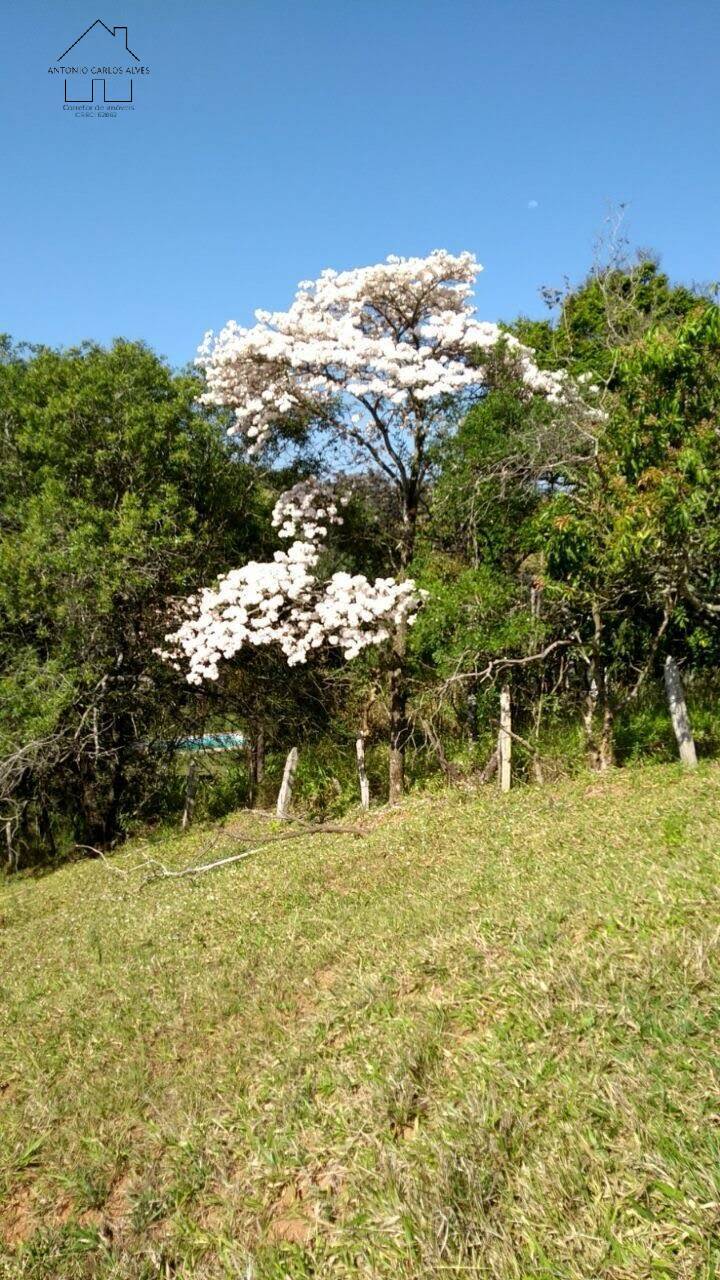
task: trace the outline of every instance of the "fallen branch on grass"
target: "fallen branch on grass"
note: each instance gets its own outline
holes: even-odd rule
[[[82,844],[75,844],[75,848],[88,851],[99,857],[106,869],[116,875],[123,877],[128,877],[139,871],[157,868],[159,875],[165,874],[168,870],[160,861],[154,858],[145,858],[141,861],[129,867],[122,867],[115,865],[102,850],[93,846]]]
[[[271,845],[279,842],[302,837],[311,834],[349,834],[360,838],[366,834],[365,829],[334,824],[322,824],[318,825],[306,824],[302,830],[289,832],[274,836],[249,849],[209,863],[188,866],[179,870],[173,870],[156,863],[155,868],[142,884],[161,879],[170,878],[174,879],[195,876],[237,863],[255,855]]]
[[[93,853],[99,858],[107,869],[117,875],[124,876],[131,875],[137,871],[155,867],[159,868],[163,873],[168,870],[158,859],[151,857],[144,858],[139,862],[129,867],[121,867],[115,864],[104,851],[99,848],[85,844],[75,843],[75,848]],[[202,851],[204,855],[215,847],[222,837],[223,833],[221,828]],[[153,847],[147,845],[143,847]]]

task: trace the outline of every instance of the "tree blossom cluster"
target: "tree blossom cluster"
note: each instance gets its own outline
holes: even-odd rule
[[[313,482],[304,482],[283,494],[273,510],[273,524],[283,539],[295,539],[286,551],[277,551],[270,563],[251,562],[220,577],[215,588],[207,588],[184,603],[185,618],[177,630],[166,637],[168,648],[158,652],[178,670],[187,667],[187,682],[197,685],[218,678],[220,661],[233,658],[244,645],[261,646],[278,645],[290,666],[306,662],[311,652],[326,644],[339,648],[347,661],[369,646],[384,643],[401,622],[412,623],[421,597],[413,582],[382,578],[370,582],[365,576],[339,572],[322,584],[314,573],[329,524],[343,523],[331,491]]]
[[[332,493],[318,485],[316,481],[310,480],[299,483],[281,495],[273,510],[272,523],[281,538],[295,538],[300,533],[307,543],[312,544],[327,536],[327,526],[332,524],[339,525],[343,523],[338,511],[338,506]],[[346,505],[350,495],[342,495],[339,499],[340,505]]]
[[[235,409],[234,432],[243,435],[253,452],[265,445],[274,426],[296,413],[335,427],[346,443],[357,442],[375,451],[377,463],[394,473],[407,455],[419,421],[428,425],[451,397],[487,386],[489,356],[501,346],[507,351],[529,394],[540,394],[561,405],[577,398],[566,374],[538,369],[532,350],[493,323],[479,320],[470,301],[480,267],[473,254],[436,250],[425,258],[389,257],[385,263],[345,272],[325,270],[317,281],[302,281],[290,309],[284,312],[256,311],[256,324],[246,329],[231,321],[216,335],[209,331],[197,355],[208,381],[204,402]]]

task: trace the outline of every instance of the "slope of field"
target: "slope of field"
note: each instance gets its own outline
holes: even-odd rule
[[[510,1280],[678,1277],[709,1280],[720,1273],[718,995],[720,768],[707,765],[688,777],[672,766],[633,770],[549,788],[416,798],[403,811],[374,814],[366,837],[321,834],[277,843],[245,861],[198,878],[143,883],[145,872],[128,870],[153,855],[171,867],[229,852],[233,823],[210,852],[211,830],[5,884],[0,892],[0,1275],[5,1280],[147,1280],[151,1278],[412,1277],[476,1276]],[[264,820],[235,815],[238,830]]]

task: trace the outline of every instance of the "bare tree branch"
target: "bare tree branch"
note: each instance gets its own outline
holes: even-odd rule
[[[350,834],[360,838],[367,833],[361,828],[331,824],[307,825],[301,830],[288,832],[266,839],[256,846],[225,858],[199,865],[193,865],[177,870],[172,870],[157,864],[161,869],[149,875],[143,884],[160,879],[176,879],[201,875],[216,869],[234,864],[253,856],[276,843],[302,837],[309,834]]]
[[[524,666],[534,662],[543,661],[548,657],[550,653],[563,646],[567,646],[573,643],[573,638],[563,638],[553,642],[540,652],[520,658],[503,658],[491,660],[484,669],[467,672],[459,672],[447,678],[444,682],[441,692],[451,684],[470,680],[477,681],[486,681],[492,679],[494,675],[508,668],[518,666]]]

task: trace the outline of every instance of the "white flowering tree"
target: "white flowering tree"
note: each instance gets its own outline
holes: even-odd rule
[[[325,646],[337,647],[348,661],[370,645],[378,645],[390,639],[398,627],[412,622],[420,598],[411,579],[380,578],[371,583],[364,575],[337,572],[324,582],[315,574],[329,526],[343,523],[331,490],[310,480],[282,494],[275,506],[272,521],[281,538],[291,543],[287,551],[277,551],[270,562],[251,562],[220,577],[217,584],[186,600],[179,628],[165,638],[169,647],[160,653],[194,684],[219,678],[221,661],[233,658],[244,646],[279,646],[290,666],[306,662],[313,651]]]
[[[470,301],[480,267],[472,254],[437,250],[425,258],[390,257],[385,263],[346,272],[324,271],[317,281],[302,281],[289,311],[256,313],[256,324],[246,329],[231,321],[218,335],[207,333],[198,357],[208,379],[204,402],[234,409],[233,432],[243,436],[252,451],[261,450],[293,418],[314,429],[349,456],[379,470],[396,489],[402,518],[397,560],[401,582],[383,580],[374,584],[337,574],[320,597],[312,584],[317,541],[312,535],[277,556],[271,566],[248,566],[227,576],[214,593],[205,593],[197,603],[198,617],[214,617],[215,648],[203,646],[199,631],[182,631],[183,643],[199,645],[191,666],[192,679],[215,675],[218,658],[230,656],[243,643],[263,643],[273,635],[290,661],[302,661],[324,638],[336,637],[347,658],[359,651],[358,611],[377,609],[375,636],[392,641],[390,799],[395,802],[403,790],[404,749],[407,736],[405,663],[406,630],[412,587],[401,583],[413,554],[422,492],[427,477],[431,445],[459,397],[467,400],[485,391],[500,348],[512,362],[528,397],[539,394],[558,404],[575,395],[562,374],[538,370],[531,350],[493,324],[479,320]],[[252,597],[251,615],[235,596]],[[362,637],[373,630],[365,618]]]

